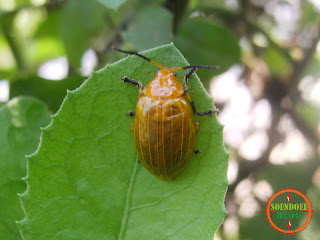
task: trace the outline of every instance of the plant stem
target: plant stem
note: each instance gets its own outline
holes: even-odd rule
[[[22,53],[21,53],[16,40],[11,34],[10,27],[11,23],[10,19],[6,19],[1,25],[1,26],[4,36],[6,39],[8,43],[15,60],[17,67],[20,72],[24,72],[26,69],[25,65],[23,60]],[[9,16],[1,16],[4,18],[9,18]]]

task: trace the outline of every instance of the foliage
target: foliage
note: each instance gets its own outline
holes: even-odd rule
[[[138,57],[130,57],[115,64],[110,65],[94,74],[77,90],[69,92],[59,111],[53,117],[52,124],[42,130],[41,142],[37,152],[28,158],[28,175],[26,179],[29,189],[21,197],[27,217],[19,223],[23,239],[68,239],[72,238],[84,239],[151,239],[155,234],[162,238],[173,239],[193,236],[199,239],[212,239],[215,231],[220,225],[225,214],[223,201],[227,185],[226,175],[227,165],[227,157],[222,140],[222,127],[214,117],[199,119],[202,128],[197,137],[197,146],[202,152],[200,157],[194,156],[187,170],[176,180],[172,182],[159,181],[138,163],[129,126],[132,120],[124,115],[127,111],[134,108],[137,97],[137,89],[120,81],[121,76],[130,76],[146,84],[155,73],[156,67]],[[145,53],[145,55],[168,66],[188,64],[181,55],[171,44]],[[211,100],[206,94],[198,79],[193,77],[190,88],[194,90],[190,93],[199,109],[213,108]],[[166,61],[162,56],[171,56]]]
[[[0,108],[0,142],[1,146],[0,151],[0,174],[1,178],[0,183],[0,239],[15,240],[21,238],[17,227],[15,221],[20,219],[24,216],[17,194],[25,191],[27,185],[20,179],[26,176],[26,162],[25,155],[33,153],[36,149],[40,136],[40,127],[46,126],[51,121],[45,105],[36,99],[23,97],[13,99],[4,106]]]
[[[131,121],[122,115],[134,107],[137,97],[136,88],[122,84],[118,78],[127,75],[145,83],[154,77],[155,67],[132,56],[115,64],[105,66],[126,56],[112,50],[112,45],[126,50],[141,51],[171,43],[193,64],[220,65],[216,71],[200,70],[197,73],[207,91],[214,93],[215,103],[221,111],[218,115],[225,124],[224,135],[231,162],[230,173],[234,172],[226,198],[226,207],[229,212],[217,235],[223,240],[284,238],[268,226],[263,211],[267,200],[258,194],[261,180],[265,183],[263,192],[274,191],[281,187],[296,187],[308,194],[312,201],[315,211],[319,210],[319,129],[319,112],[320,60],[319,54],[320,18],[318,1],[288,0],[281,1],[207,0],[119,0],[0,0],[0,78],[9,82],[10,99],[19,96],[33,96],[43,101],[52,113],[59,111],[53,118],[53,124],[44,130],[40,150],[31,157],[30,180],[32,186],[24,196],[24,204],[33,217],[27,218],[19,224],[27,239],[31,238],[31,231],[41,232],[30,226],[40,225],[39,217],[49,218],[49,224],[41,227],[52,232],[55,225],[58,235],[71,239],[82,238],[72,232],[71,228],[95,234],[93,238],[105,233],[106,229],[98,224],[108,220],[100,218],[111,205],[112,200],[106,197],[106,190],[120,191],[119,199],[124,197],[122,190],[126,192],[134,166],[135,157],[129,125]],[[186,197],[189,187],[147,208],[137,209],[131,212],[125,225],[118,219],[109,234],[115,234],[123,226],[128,226],[122,233],[148,234],[145,223],[137,215],[143,211],[150,215],[159,208],[158,216],[145,220],[149,224],[158,222],[159,229],[151,228],[154,233],[176,234],[170,238],[181,239],[178,234],[190,234],[185,239],[200,239],[192,236],[198,223],[212,237],[213,232],[219,225],[224,214],[222,190],[225,186],[225,168],[212,178],[221,180],[215,183],[220,190],[217,204],[210,205],[210,201],[198,201],[197,207],[191,200],[200,196],[193,195],[187,208],[169,212],[179,204],[184,204],[180,195]],[[143,168],[139,166],[131,198],[136,207],[141,202],[151,201],[170,190],[151,177],[149,182],[138,182],[147,178]],[[218,146],[211,146],[207,141],[206,129],[222,145],[220,126],[215,119],[203,118],[201,124],[201,129],[197,139],[198,146],[207,146],[207,150],[200,155],[201,162],[206,160],[209,153],[215,158],[219,156],[212,151]],[[164,65],[179,66],[186,63],[171,45],[145,53]],[[184,228],[188,217],[186,211],[205,211],[207,207],[200,208],[201,203],[209,205],[210,210],[218,206],[218,219],[191,223]],[[190,82],[190,92],[196,104],[204,110],[212,106],[195,76]],[[53,81],[45,78],[41,71],[51,60],[65,62],[60,81]],[[126,170],[116,178],[120,185],[106,186],[109,174],[103,174],[111,170],[101,164],[106,154],[112,159],[116,156],[123,156],[118,166],[111,160],[112,171]],[[317,226],[319,219],[314,217],[309,227],[300,234],[286,237],[300,239],[317,239]],[[186,171],[177,181],[169,184],[172,188],[193,176],[197,161],[195,156]],[[62,162],[51,166],[48,161],[61,161],[71,143],[69,157],[65,164],[69,175],[65,175],[68,179],[60,177],[63,171]],[[90,206],[91,214],[87,220],[99,213],[100,219],[80,229],[88,213],[79,209],[84,206]],[[199,184],[200,192],[209,197],[212,182]],[[22,219],[22,213],[19,208],[11,207],[11,219]],[[177,225],[162,219],[160,213],[171,215],[177,223],[179,218],[185,218]],[[249,203],[256,207],[252,215],[246,216],[242,211]],[[11,196],[24,191],[25,184],[21,181],[18,189],[12,188]],[[91,175],[86,176],[82,170],[92,165],[96,166]],[[15,176],[17,180],[24,175],[25,168],[18,168]],[[254,140],[248,151],[248,143],[258,135],[263,137],[262,143]],[[64,194],[63,197],[45,205],[48,198]],[[30,154],[37,144],[36,140],[33,146],[18,154]],[[58,184],[67,181],[68,193],[65,188],[57,189]],[[75,217],[68,216],[64,221],[58,218],[73,211]],[[122,215],[121,211],[107,215],[106,219]],[[6,146],[10,143],[7,139],[0,147],[7,154]],[[261,116],[261,103],[269,114]],[[49,214],[35,215],[44,208]],[[10,108],[4,99],[2,110]],[[122,210],[125,204],[120,200],[117,206]],[[93,146],[104,143],[98,152]],[[244,182],[249,182],[244,192],[241,187]],[[60,232],[62,223],[69,229]],[[221,149],[221,159],[225,159],[225,151]],[[105,197],[106,202],[102,202],[96,195]],[[50,150],[50,144],[55,145],[56,151]],[[97,71],[85,81],[91,71]],[[58,214],[50,209],[62,209]],[[149,192],[141,190],[148,184],[148,188]],[[120,147],[121,136],[126,138]],[[47,192],[47,187],[58,191]],[[77,200],[75,191],[82,195]],[[42,201],[42,205],[35,204],[37,200]],[[109,77],[110,71],[114,71],[114,76]],[[184,72],[177,76],[182,80]],[[40,185],[42,180],[48,185]],[[235,226],[232,233],[230,226]]]
[[[141,10],[137,16],[135,22],[130,27],[128,31],[123,34],[125,40],[133,45],[139,51],[158,46],[163,44],[170,43],[173,39],[173,35],[171,26],[173,21],[173,17],[169,11],[159,6],[153,7],[148,7]],[[152,19],[152,21],[149,20]]]
[[[80,76],[72,76],[62,80],[58,81],[53,81],[49,80],[36,76],[25,76],[23,77],[18,77],[14,79],[10,82],[10,98],[14,98],[14,97],[23,95],[24,96],[33,96],[45,102],[52,111],[56,112],[59,108],[67,92],[66,88],[72,90],[76,88],[84,81],[84,77]]]
[[[181,49],[188,59],[192,59],[193,63],[196,63],[206,65],[219,65],[219,70],[215,73],[221,73],[240,61],[240,50],[238,42],[229,30],[223,26],[213,21],[199,17],[200,18],[195,18],[184,21],[181,25],[178,33],[174,41],[178,48]],[[209,81],[212,73],[208,71],[200,72],[199,75],[203,80],[205,87],[209,90]]]

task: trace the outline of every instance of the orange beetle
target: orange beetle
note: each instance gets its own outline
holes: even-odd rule
[[[183,67],[165,68],[161,65],[142,55],[136,52],[126,51],[114,47],[115,50],[140,57],[159,67],[155,78],[149,82],[144,90],[141,82],[125,77],[121,79],[126,83],[130,83],[139,87],[139,96],[136,108],[136,112],[130,110],[127,116],[136,116],[130,128],[133,133],[134,143],[139,160],[150,173],[162,180],[172,180],[182,173],[189,161],[193,153],[198,154],[201,152],[194,149],[195,143],[195,137],[200,127],[199,123],[193,120],[192,115],[199,116],[212,115],[219,110],[211,110],[204,112],[198,112],[195,107],[191,98],[187,93],[188,87],[188,80],[198,68],[215,69],[219,67],[215,66],[192,65]],[[186,69],[191,69],[184,77],[184,86],[177,80],[175,70],[183,70]]]

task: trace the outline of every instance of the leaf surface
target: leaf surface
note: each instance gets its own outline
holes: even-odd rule
[[[125,40],[129,42],[139,51],[140,51],[157,46],[170,43],[173,39],[172,26],[173,16],[169,11],[162,7],[157,6],[153,6],[142,9],[137,16],[134,23],[130,25],[128,31],[123,34]]]
[[[226,213],[224,206],[224,198],[227,186],[227,155],[222,138],[222,126],[215,117],[196,117],[202,127],[197,136],[196,146],[202,153],[197,156],[193,156],[188,167],[176,180],[169,182],[161,181],[152,175],[140,164],[136,162],[137,158],[129,125],[134,119],[124,116],[128,111],[134,109],[137,101],[138,91],[136,87],[122,82],[120,78],[126,76],[141,81],[144,85],[154,77],[157,67],[135,56],[130,56],[95,73],[78,89],[68,93],[58,113],[53,116],[52,124],[43,130],[39,148],[28,160],[27,192],[20,197],[27,216],[19,223],[21,233],[26,240],[37,239],[104,239],[108,240],[117,239],[185,239],[200,239],[212,240],[215,232],[220,225]],[[146,56],[168,67],[187,65],[186,60],[174,46],[170,44],[144,52]],[[208,96],[198,78],[194,76],[190,81],[190,93],[199,112],[213,108],[212,100]],[[181,79],[186,72],[178,72],[178,78]]]
[[[225,27],[209,19],[198,17],[184,21],[179,28],[178,34],[175,36],[174,43],[191,62],[192,64],[213,65],[217,65],[221,68],[215,71],[199,71],[199,75],[206,88],[208,89],[210,77],[225,71],[233,65],[240,62],[240,49],[237,38]]]
[[[39,142],[40,134],[40,127],[46,126],[50,121],[50,117],[44,104],[37,100],[30,98],[14,98],[4,106],[0,108],[0,181],[0,239],[11,240],[20,239],[20,234],[15,222],[23,217],[23,213],[17,193],[25,192],[26,186],[25,182],[20,179],[26,176],[26,160],[25,155],[34,152]]]
[[[84,81],[84,77],[80,76],[71,76],[65,79],[57,81],[54,81],[42,78],[38,76],[18,76],[13,79],[10,83],[10,98],[11,98],[23,95],[24,96],[32,96],[45,102],[49,108],[52,112],[56,112],[59,108],[67,92],[67,89],[72,90],[80,86],[83,81]]]
[[[119,7],[124,4],[127,0],[97,0],[100,2],[108,8],[115,9],[113,10],[118,10]]]
[[[60,30],[68,58],[71,63],[73,67],[77,68],[80,66],[81,58],[83,54],[90,46],[90,41],[93,35],[95,35],[104,28],[105,20],[105,8],[101,7],[101,4],[96,1],[80,0],[69,0],[66,4],[62,11],[61,15],[60,24]]]

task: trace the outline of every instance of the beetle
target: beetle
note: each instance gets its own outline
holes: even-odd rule
[[[121,78],[125,83],[129,83],[138,87],[139,91],[139,95],[135,112],[131,110],[125,115],[133,117],[136,116],[130,127],[133,134],[134,143],[139,160],[146,169],[153,175],[162,180],[172,180],[182,173],[186,167],[193,153],[198,154],[201,152],[194,149],[196,135],[200,127],[199,123],[194,120],[192,115],[197,116],[213,115],[219,109],[211,109],[205,112],[198,112],[188,92],[188,79],[196,72],[198,68],[211,69],[217,69],[219,66],[195,65],[191,65],[180,67],[165,68],[160,64],[136,52],[122,50],[113,46],[114,50],[131,55],[135,55],[159,67],[157,70],[156,77],[148,83],[144,90],[142,83],[130,78],[126,77]],[[175,70],[184,70],[190,69],[184,77],[183,82],[183,86],[177,79]]]

